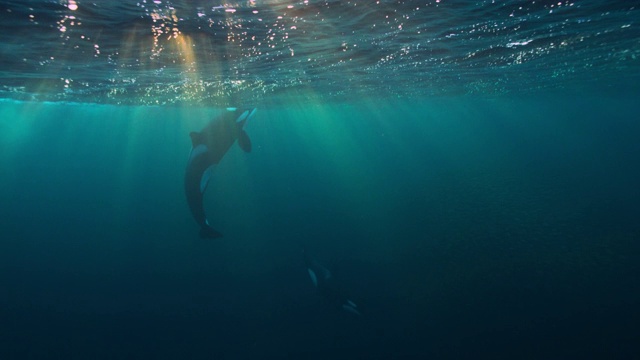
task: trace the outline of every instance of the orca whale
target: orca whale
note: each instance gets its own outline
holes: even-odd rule
[[[356,304],[346,296],[345,292],[336,284],[330,271],[307,253],[306,247],[303,249],[304,261],[309,275],[314,286],[325,300],[329,302],[331,306],[335,307],[356,315],[360,316],[362,315]]]
[[[185,174],[185,193],[189,208],[195,220],[200,227],[200,238],[215,238],[222,237],[222,234],[210,226],[204,210],[203,197],[214,169],[236,140],[241,149],[247,152],[251,152],[251,141],[243,128],[247,121],[255,115],[256,109],[250,109],[238,114],[237,109],[231,108],[222,115],[214,119],[203,129],[199,132],[190,132],[192,146]]]

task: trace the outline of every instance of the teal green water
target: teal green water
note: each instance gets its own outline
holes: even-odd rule
[[[638,262],[640,154],[635,99],[589,94],[579,97],[541,96],[524,98],[449,97],[428,99],[419,103],[366,101],[350,104],[305,104],[260,110],[246,127],[254,148],[248,155],[234,145],[218,166],[204,198],[211,223],[226,236],[214,241],[201,240],[184,198],[182,181],[190,146],[188,131],[198,130],[222,110],[190,107],[152,107],[0,102],[1,186],[0,299],[0,353],[3,358],[423,358],[469,358],[486,357],[535,358],[626,357],[638,351]],[[326,265],[363,311],[362,318],[327,308],[315,292],[304,267],[301,251],[303,244]]]

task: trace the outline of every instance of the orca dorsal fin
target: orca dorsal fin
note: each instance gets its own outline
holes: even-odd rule
[[[203,144],[204,142],[203,136],[202,133],[193,131],[195,132],[190,132],[189,135],[191,139],[192,143],[192,147],[195,148],[199,145]]]
[[[251,152],[252,146],[250,139],[247,134],[244,130],[241,130],[238,137],[238,144],[242,150],[248,153]]]

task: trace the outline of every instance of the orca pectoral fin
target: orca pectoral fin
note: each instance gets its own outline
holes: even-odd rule
[[[247,118],[249,114],[249,110],[245,110],[236,120],[236,123],[243,125]]]
[[[308,272],[313,284],[314,284],[314,287],[317,287],[318,285],[318,280],[316,275],[314,271],[309,268],[308,267]]]
[[[242,150],[248,153],[251,152],[252,146],[250,139],[247,134],[243,129],[239,134],[238,139],[238,144]]]
[[[199,234],[201,238],[206,238],[210,239],[219,238],[223,236],[222,234],[208,225],[203,225],[200,230],[200,234]]]
[[[245,111],[236,119],[236,122],[240,128],[243,128],[246,122],[254,116],[256,112],[257,108],[253,108]]]
[[[252,108],[254,109],[251,109],[246,119],[247,121],[252,118],[255,114],[257,110],[257,108]]]

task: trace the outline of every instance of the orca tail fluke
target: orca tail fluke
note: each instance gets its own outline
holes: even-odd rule
[[[359,310],[356,304],[350,300],[347,300],[342,306],[343,310],[359,316],[362,316],[362,314]]]
[[[223,235],[219,232],[211,227],[207,225],[205,225],[201,227],[200,232],[200,237],[203,238],[213,239],[222,237]]]

